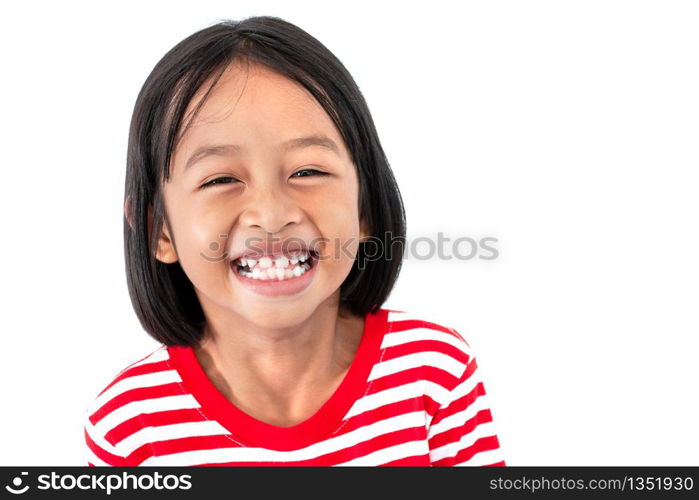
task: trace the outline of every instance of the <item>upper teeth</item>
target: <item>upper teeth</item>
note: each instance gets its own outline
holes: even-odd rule
[[[236,263],[242,266],[247,266],[252,269],[255,265],[259,263],[259,268],[264,269],[274,267],[282,269],[286,268],[290,262],[293,266],[299,262],[304,263],[309,257],[308,252],[303,253],[287,257],[284,255],[279,256],[273,260],[273,259],[267,256],[262,256],[259,260],[252,258],[243,258],[237,259]]]

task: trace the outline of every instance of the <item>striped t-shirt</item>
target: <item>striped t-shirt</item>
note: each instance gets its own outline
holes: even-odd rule
[[[292,427],[280,427],[260,421],[245,413],[223,396],[208,378],[190,347],[161,347],[123,370],[100,392],[87,411],[85,423],[88,465],[130,466],[261,465],[328,466],[334,465],[385,466],[505,466],[482,379],[470,346],[456,330],[402,311],[381,309],[366,315],[362,337],[353,361],[338,388],[316,413],[306,420]]]

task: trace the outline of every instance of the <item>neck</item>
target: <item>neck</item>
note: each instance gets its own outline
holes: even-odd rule
[[[350,314],[336,304],[332,305],[323,304],[304,322],[294,327],[270,331],[242,322],[223,331],[207,330],[195,353],[207,376],[223,395],[245,413],[271,424],[284,426],[293,425],[311,416],[332,394],[339,385],[352,362],[360,340],[364,319]]]

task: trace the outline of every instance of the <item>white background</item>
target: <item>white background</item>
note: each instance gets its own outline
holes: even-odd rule
[[[171,1],[125,3],[30,2],[3,4],[0,14],[2,121],[2,321],[0,465],[82,465],[82,421],[86,406],[117,372],[157,346],[140,327],[128,297],[123,263],[122,207],[128,125],[137,93],[156,62],[182,38],[221,19],[266,14],[288,19],[316,37],[342,60],[366,97],[407,206],[409,237],[496,237],[499,256],[496,260],[440,261],[407,257],[396,289],[384,307],[425,313],[458,330],[469,340],[480,363],[507,465],[699,465],[698,338],[699,270],[699,143],[699,7],[692,1],[615,1],[369,2]]]

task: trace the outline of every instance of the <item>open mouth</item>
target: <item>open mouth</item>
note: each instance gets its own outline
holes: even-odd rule
[[[297,252],[289,254],[285,254],[272,257],[268,256],[262,256],[258,258],[245,257],[232,261],[231,265],[234,271],[241,276],[246,278],[263,281],[281,281],[290,280],[302,276],[316,265],[318,260],[318,253],[312,250]]]

